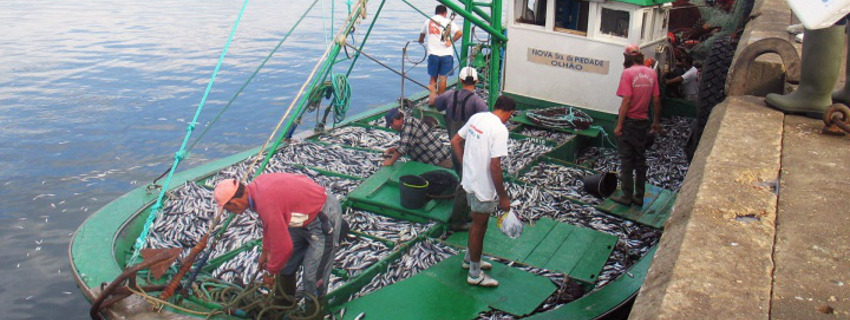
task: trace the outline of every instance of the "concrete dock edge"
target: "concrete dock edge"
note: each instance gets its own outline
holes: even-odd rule
[[[753,96],[729,97],[715,108],[706,126],[702,139],[659,243],[659,247],[629,319],[770,319],[774,265],[774,248],[778,207],[778,190],[782,157],[784,114],[766,107],[761,98]],[[748,44],[769,37],[790,39],[785,29],[793,20],[791,11],[783,0],[758,0],[737,49],[735,59]],[[748,81],[748,93],[762,95],[769,92],[781,92],[784,86],[784,68],[778,56],[761,56],[751,66]]]

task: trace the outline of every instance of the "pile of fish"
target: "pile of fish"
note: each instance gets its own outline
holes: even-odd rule
[[[357,150],[345,148],[337,145],[322,145],[310,142],[291,142],[284,148],[275,155],[280,156],[285,163],[293,163],[309,165],[316,168],[363,178],[367,177],[379,169],[383,159],[382,153]]]
[[[687,140],[694,119],[675,117],[669,119],[663,119],[661,124],[665,134],[656,136],[654,143],[647,151],[647,179],[651,184],[677,192],[681,186],[690,165],[685,156],[683,149]],[[600,171],[608,171],[619,172],[620,164],[616,149],[592,147],[588,149],[577,159],[576,163]]]
[[[595,284],[598,288],[622,275],[659,240],[660,231],[600,212],[592,206],[602,200],[584,191],[582,178],[591,173],[584,169],[541,162],[533,166],[515,182],[506,182],[512,205],[525,224],[546,218],[615,235],[619,240]],[[338,128],[318,138],[326,144],[306,141],[292,141],[273,156],[264,172],[287,172],[304,174],[331,190],[342,199],[362,181],[321,174],[304,166],[314,167],[364,179],[379,169],[382,158],[380,153],[344,148],[337,144],[380,150],[394,145],[398,139],[397,133],[353,126]],[[214,211],[211,188],[222,179],[245,177],[254,159],[248,159],[226,168],[204,182],[205,186],[188,183],[170,192],[159,217],[155,220],[147,240],[148,248],[182,247],[185,255],[208,230]],[[331,276],[330,290],[338,289],[348,278],[356,275],[387,256],[395,247],[393,243],[409,242],[433,226],[394,219],[363,211],[349,209],[342,215],[354,232],[346,237],[336,255],[335,268],[345,271],[345,277]],[[668,134],[658,138],[648,155],[650,182],[675,191],[680,185],[688,166],[680,147],[686,141],[691,119],[675,118],[662,123]],[[412,276],[457,253],[456,249],[432,239],[426,239],[411,246],[408,251],[357,293],[352,299]],[[503,161],[504,171],[513,174],[553,148],[541,142],[541,138],[562,143],[576,136],[562,133],[551,133],[546,130],[523,128],[520,133],[535,138],[520,140],[510,138],[509,157]],[[222,236],[211,258],[215,258],[262,236],[256,213],[248,210],[243,214],[235,216],[229,228]],[[246,284],[256,272],[259,247],[255,247],[238,254],[212,272],[213,276],[228,282]],[[536,312],[546,311],[584,295],[579,285],[560,273],[524,266],[515,266],[551,279],[559,288]],[[608,148],[591,148],[579,157],[579,163],[598,171],[617,171],[619,167],[616,150]],[[498,311],[479,314],[479,319],[514,319],[511,315]],[[383,126],[383,118],[372,121]]]
[[[536,185],[545,187],[550,190],[568,193],[564,196],[590,204],[599,204],[603,199],[585,192],[583,178],[593,173],[579,168],[553,164],[544,162],[540,162],[532,167],[524,174],[520,178],[521,181]]]
[[[301,174],[311,178],[319,184],[331,190],[340,200],[346,195],[359,185],[360,181],[327,175],[323,175],[316,171],[302,166],[297,166],[284,161],[284,156],[280,154],[275,154],[270,160],[263,173],[281,172]],[[222,170],[212,177],[205,181],[205,185],[210,188],[214,188],[217,183],[225,179],[242,179],[245,175],[249,167],[253,162],[253,158],[242,161]]]
[[[559,145],[563,144],[575,138],[575,135],[563,132],[554,131],[537,128],[529,126],[525,126],[520,130],[517,133],[525,136],[532,137],[547,139],[555,142]]]
[[[371,282],[351,297],[352,300],[412,276],[458,253],[456,249],[432,239],[427,239],[417,243],[410,247],[406,253],[396,260],[388,267],[387,271],[373,278]]]
[[[528,139],[508,139],[508,156],[502,158],[502,165],[503,171],[514,175],[525,166],[547,152],[551,151],[553,147],[547,145],[537,140],[537,139],[530,138]]]
[[[436,223],[427,223],[427,224],[405,221],[383,216],[364,211],[348,209],[346,213],[342,216],[349,225],[350,229],[376,237],[397,243],[409,241],[432,227]]]
[[[359,237],[348,235],[340,245],[336,253],[334,263],[334,268],[340,270],[344,270],[348,278],[353,277],[365,270],[386,257],[392,251],[392,247],[380,241],[364,237]],[[330,292],[346,283],[344,279],[332,274],[330,278],[328,292]]]
[[[652,184],[660,187],[678,192],[687,173],[690,165],[684,152],[685,146],[692,128],[694,119],[682,117],[675,117],[662,121],[662,129],[667,133],[655,140],[654,145],[647,151],[648,179]]]
[[[399,137],[397,133],[374,128],[367,128],[356,126],[346,126],[348,127],[337,128],[330,132],[319,137],[319,141],[335,144],[357,147],[373,149],[382,151],[394,146],[398,143]]]

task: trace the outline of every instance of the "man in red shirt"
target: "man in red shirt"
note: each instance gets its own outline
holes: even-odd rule
[[[284,173],[262,174],[247,186],[233,179],[227,179],[217,184],[214,192],[214,196],[219,208],[239,215],[249,208],[258,213],[263,229],[262,253],[258,261],[259,265],[265,272],[264,280],[268,284],[276,278],[287,295],[294,296],[296,289],[296,273],[303,265],[302,276],[304,291],[320,298],[326,294],[329,278],[333,263],[342,224],[340,203],[334,195],[304,175]]]
[[[643,65],[644,58],[637,45],[627,45],[624,54],[624,68],[616,94],[623,98],[619,109],[618,120],[615,130],[618,142],[618,151],[621,162],[620,182],[623,195],[610,198],[616,202],[627,206],[633,203],[642,207],[645,188],[647,167],[645,153],[648,133],[658,132],[660,128],[660,117],[661,107],[657,74],[654,70]],[[653,120],[650,126],[648,115],[651,100],[653,104]]]

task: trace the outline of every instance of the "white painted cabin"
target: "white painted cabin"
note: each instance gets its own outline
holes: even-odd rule
[[[638,44],[645,56],[660,60],[657,51],[666,44],[667,28],[670,6],[669,1],[635,0],[599,1],[560,0],[509,0],[506,25],[509,40],[507,44],[504,71],[503,91],[525,97],[609,113],[616,114],[621,100],[615,93],[623,67],[623,51],[626,44]]]

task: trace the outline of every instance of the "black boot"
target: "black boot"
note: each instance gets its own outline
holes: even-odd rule
[[[632,204],[632,199],[634,184],[633,178],[633,174],[630,169],[629,171],[623,170],[620,177],[621,187],[622,194],[615,195],[610,197],[611,200],[622,205],[629,206]]]
[[[274,298],[275,304],[279,306],[292,307],[298,302],[295,299],[297,284],[297,279],[295,274],[288,276],[277,274],[275,281],[275,296]]]

